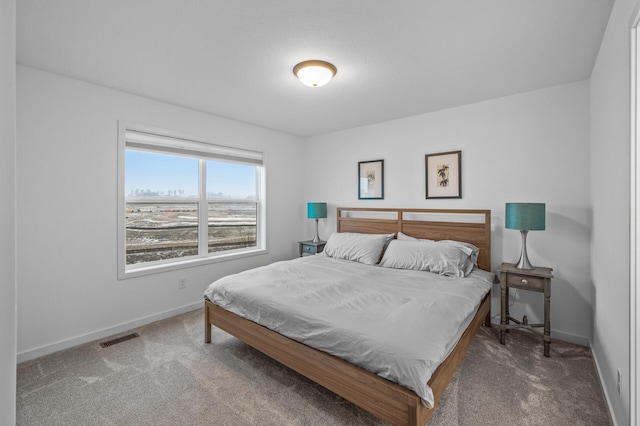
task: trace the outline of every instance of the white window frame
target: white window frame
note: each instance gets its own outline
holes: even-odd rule
[[[235,259],[266,254],[266,194],[264,153],[199,141],[171,131],[124,121],[118,121],[118,203],[118,239],[118,279],[124,279]],[[126,205],[125,182],[125,153],[128,146],[140,149],[148,148],[150,152],[187,153],[204,159],[198,160],[201,165],[205,160],[236,161],[245,164],[257,164],[257,191],[256,210],[257,216],[256,247],[209,253],[206,240],[199,238],[199,255],[131,265],[126,265],[126,222],[125,213]],[[218,200],[210,200],[206,199],[205,176],[200,165],[199,169],[200,193],[198,199],[188,200],[171,200],[172,203],[198,204],[200,212],[208,212],[208,202],[225,202]],[[199,228],[207,229],[208,225],[206,214],[199,214]],[[165,202],[168,200],[148,200],[152,201]],[[158,148],[155,152],[153,146]]]
[[[640,133],[638,129],[640,124],[640,34],[638,29],[640,25],[640,2],[634,8],[631,19],[630,44],[630,90],[630,157],[631,161],[630,168],[630,278],[629,286],[630,298],[630,331],[629,398],[630,404],[629,415],[631,424],[640,424],[640,409],[638,405],[638,396],[640,392],[639,372],[640,365],[640,292],[637,288],[640,275],[640,215],[640,150],[637,145],[640,140]]]

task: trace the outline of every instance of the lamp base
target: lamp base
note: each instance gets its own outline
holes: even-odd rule
[[[528,258],[526,247],[526,239],[528,231],[526,230],[521,230],[522,240],[522,245],[520,258],[516,264],[515,263],[515,268],[519,269],[528,270],[536,269],[530,262]]]
[[[318,230],[318,225],[319,219],[317,218],[315,219],[316,223],[316,231],[315,236],[312,241],[314,243],[319,243],[324,241],[319,237]]]

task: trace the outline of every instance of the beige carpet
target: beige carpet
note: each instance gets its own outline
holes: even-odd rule
[[[102,349],[97,341],[18,365],[17,419],[19,425],[378,425],[384,423],[337,396],[284,367],[214,327],[212,344],[203,344],[203,313],[195,311],[135,329],[141,337]],[[611,425],[592,357],[588,349],[554,341],[551,346],[551,358],[543,358],[540,337],[522,332],[510,332],[506,347],[499,344],[493,330],[482,327],[429,423],[434,426],[457,425]]]

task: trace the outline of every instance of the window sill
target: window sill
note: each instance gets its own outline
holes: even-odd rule
[[[257,248],[252,250],[244,250],[240,252],[234,252],[219,254],[214,256],[201,258],[195,258],[173,261],[169,263],[157,264],[144,266],[120,267],[118,273],[118,279],[123,280],[148,275],[168,272],[176,270],[199,266],[244,258],[263,255],[267,254],[267,250],[262,248]]]

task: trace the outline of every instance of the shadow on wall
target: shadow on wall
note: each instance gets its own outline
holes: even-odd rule
[[[547,214],[547,219],[550,224],[549,228],[552,232],[549,237],[549,241],[544,253],[544,260],[555,266],[554,271],[555,278],[551,296],[564,302],[562,306],[552,304],[552,314],[562,321],[563,328],[568,332],[575,330],[585,330],[583,337],[591,340],[593,336],[593,324],[595,297],[595,287],[592,279],[591,270],[592,208],[563,207],[560,212]]]

